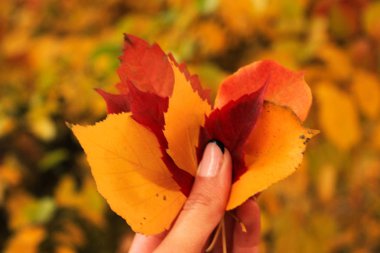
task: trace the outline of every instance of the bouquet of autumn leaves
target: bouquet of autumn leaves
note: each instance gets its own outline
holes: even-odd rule
[[[303,74],[290,71],[272,61],[258,61],[240,69],[221,83],[214,104],[210,102],[209,92],[202,88],[197,77],[189,73],[184,64],[178,64],[172,55],[165,54],[157,44],[149,45],[146,41],[131,35],[126,35],[123,53],[118,71],[120,81],[116,86],[120,94],[111,94],[101,90],[97,90],[107,103],[108,115],[106,119],[93,126],[73,126],[72,130],[84,149],[99,191],[106,199],[113,211],[123,217],[135,232],[146,234],[156,234],[169,229],[190,193],[199,162],[205,147],[210,140],[219,140],[231,153],[233,167],[231,192],[226,210],[231,210],[239,206],[247,199],[294,172],[301,162],[307,141],[318,132],[301,126],[308,113],[312,98],[310,89],[303,78]]]

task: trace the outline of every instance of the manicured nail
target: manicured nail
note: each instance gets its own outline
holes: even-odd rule
[[[220,141],[216,139],[212,139],[207,142],[209,143],[213,143],[217,144],[220,149],[221,149],[222,153],[224,153],[225,148],[224,144]]]
[[[223,162],[223,154],[222,150],[219,145],[215,142],[210,142],[206,147],[204,152],[203,157],[199,165],[198,172],[198,176],[205,177],[215,177],[219,172]]]

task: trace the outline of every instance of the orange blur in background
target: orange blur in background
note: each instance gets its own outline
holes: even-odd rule
[[[380,1],[359,0],[156,0],[62,1],[56,0],[0,0],[0,251],[6,253],[53,252],[60,253],[83,252],[124,252],[133,236],[124,220],[112,213],[97,191],[82,150],[64,122],[92,123],[105,117],[106,109],[104,102],[92,89],[101,88],[111,91],[118,78],[116,73],[124,32],[133,34],[160,45],[165,52],[172,52],[178,60],[186,62],[192,72],[200,75],[203,86],[213,89],[214,95],[220,81],[241,66],[260,59],[273,59],[294,70],[304,70],[306,80],[313,90],[314,103],[306,126],[321,130],[321,134],[313,140],[306,153],[304,162],[291,177],[271,187],[260,195],[259,202],[262,209],[262,233],[261,252],[319,253],[324,252],[353,253],[380,252]]]

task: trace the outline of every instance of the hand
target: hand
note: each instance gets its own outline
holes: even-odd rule
[[[160,253],[177,252],[196,253],[203,252],[210,243],[210,236],[225,214],[226,219],[227,247],[229,252],[239,253],[252,252],[258,252],[258,247],[260,227],[260,223],[259,208],[256,202],[252,199],[247,200],[244,204],[237,208],[235,214],[238,218],[245,226],[247,231],[243,232],[241,225],[233,220],[225,210],[229,195],[231,184],[231,158],[229,152],[223,148],[219,147],[215,142],[211,142],[207,146],[199,166],[197,175],[191,193],[178,217],[170,230],[159,235],[147,236],[136,234],[131,246],[129,253],[144,253],[153,252]],[[212,252],[222,252],[222,245],[220,237],[218,243]]]

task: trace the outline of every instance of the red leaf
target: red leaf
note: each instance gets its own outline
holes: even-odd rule
[[[121,80],[119,87],[125,86],[129,80],[135,86],[142,91],[154,93],[162,97],[170,96],[172,92],[174,83],[174,76],[173,71],[167,56],[157,44],[150,45],[145,41],[132,35],[125,34],[123,54],[120,58],[121,60],[121,65],[118,70],[118,73]]]
[[[244,95],[258,90],[267,79],[268,81],[268,87],[264,99],[290,108],[294,111],[301,120],[305,119],[308,113],[312,100],[311,91],[304,79],[302,72],[295,72],[287,69],[273,61],[267,60],[258,61],[243,67],[223,81],[219,88],[215,103],[215,107],[220,108],[231,100],[235,100]]]
[[[198,161],[201,157],[201,155],[205,147],[210,140],[215,139],[221,141],[231,153],[233,164],[233,183],[247,170],[244,161],[243,147],[257,120],[262,108],[264,95],[268,81],[259,90],[248,95],[243,96],[237,100],[229,102],[221,108],[215,109],[206,119],[205,125],[200,132],[200,138],[198,150]]]
[[[107,106],[107,110],[108,114],[116,113],[129,112],[130,108],[128,100],[128,96],[124,94],[112,94],[104,91],[100,89],[95,89],[96,92],[102,96],[105,101]]]
[[[168,143],[164,135],[163,131],[165,123],[164,114],[167,111],[169,98],[167,97],[164,98],[152,93],[141,91],[134,86],[129,82],[127,87],[129,91],[128,95],[132,114],[132,116],[135,120],[149,129],[154,133],[160,144],[160,148],[162,152],[162,159],[171,173],[173,178],[181,188],[181,192],[186,196],[188,196],[192,187],[194,179],[192,175],[185,171],[180,169],[174,162],[167,152],[168,147]]]

